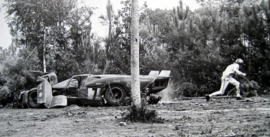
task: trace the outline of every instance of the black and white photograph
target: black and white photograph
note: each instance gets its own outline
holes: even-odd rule
[[[137,137],[270,137],[270,0],[0,0],[0,137]]]

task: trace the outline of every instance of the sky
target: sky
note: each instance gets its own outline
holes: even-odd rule
[[[9,48],[7,47],[11,44],[11,40],[12,38],[9,32],[9,29],[4,17],[5,17],[5,12],[3,8],[2,9],[2,4],[4,1],[5,0],[0,0],[0,47],[7,48]]]
[[[106,15],[106,10],[107,0],[79,0],[84,2],[83,3],[92,7],[96,7],[96,11],[95,9],[94,14],[91,18],[92,24],[92,31],[93,33],[97,33],[99,37],[105,37],[108,33],[108,26],[105,26],[101,24],[101,19],[100,21],[99,16],[104,15]],[[5,19],[5,11],[6,10],[1,7],[0,15],[0,47],[7,48],[8,48],[11,43],[12,37],[11,37],[9,29]],[[158,8],[163,9],[171,9],[179,5],[179,0],[139,0],[139,6],[141,7],[144,3],[146,1],[149,8],[153,9],[153,10]],[[191,10],[193,10],[199,7],[197,3],[195,1],[197,0],[183,0],[184,5],[185,5],[189,6]],[[118,9],[121,9],[122,5],[122,4],[119,3],[123,0],[111,0],[112,5],[115,13],[117,13]],[[0,4],[2,7],[4,0],[0,0]]]

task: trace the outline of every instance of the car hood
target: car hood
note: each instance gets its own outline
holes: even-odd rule
[[[116,75],[112,74],[114,75],[93,75],[87,78],[84,85],[87,86],[97,86],[106,85],[110,83],[111,84],[122,84],[131,83],[131,76],[129,75]],[[141,75],[140,76],[140,80],[141,84],[144,83],[146,83],[140,86],[142,86],[148,84],[148,83],[153,81],[156,77],[155,76]]]

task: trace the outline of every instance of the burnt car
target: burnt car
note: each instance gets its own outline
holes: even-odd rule
[[[53,72],[42,77],[42,82],[37,87],[27,91],[24,91],[21,95],[22,101],[24,106],[35,107],[40,107],[40,105],[44,105],[48,108],[59,106],[66,106],[70,104],[74,104],[96,106],[104,105],[104,104],[117,106],[130,104],[131,90],[131,75],[125,75],[114,74],[98,75],[87,74],[75,75],[71,77],[71,78],[61,82],[57,83],[57,77]],[[156,103],[162,98],[155,94],[166,88],[168,84],[171,77],[170,75],[171,71],[169,70],[163,70],[161,71],[152,71],[147,75],[140,75],[141,94],[145,99],[148,103]]]

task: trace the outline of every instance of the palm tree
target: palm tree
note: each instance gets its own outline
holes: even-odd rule
[[[108,38],[106,45],[106,64],[104,69],[103,74],[106,72],[106,68],[108,67],[109,62],[109,58],[108,53],[109,55],[109,49],[112,45],[112,23],[114,16],[114,14],[111,2],[109,1],[111,0],[108,0],[107,6],[106,7],[107,13],[106,17],[103,15],[102,14],[99,18],[103,20],[103,22],[102,23],[107,25],[107,24],[109,25],[109,29]]]
[[[139,67],[139,5],[138,0],[132,0],[132,8],[131,15],[132,19],[131,24],[131,75],[132,79],[131,84],[131,90],[132,98],[134,105],[137,109],[140,109],[142,107],[141,102],[140,90]]]

